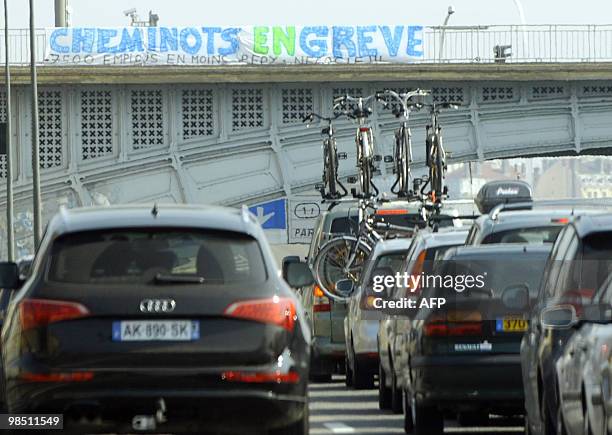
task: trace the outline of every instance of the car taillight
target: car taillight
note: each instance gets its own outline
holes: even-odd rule
[[[18,377],[22,380],[28,382],[82,382],[92,380],[94,376],[93,372],[82,372],[60,373],[34,373],[24,372]]]
[[[26,299],[19,303],[19,312],[22,330],[27,330],[57,322],[81,318],[89,316],[90,312],[86,307],[78,303],[66,301],[35,299]]]
[[[424,335],[430,337],[466,336],[481,335],[483,332],[482,317],[481,313],[477,311],[450,311],[445,314],[439,314],[431,316],[426,322],[424,326]]]
[[[299,374],[295,372],[281,373],[280,371],[272,372],[252,372],[230,371],[225,371],[221,376],[223,380],[231,382],[258,383],[286,383],[295,384],[299,382],[300,378]]]
[[[410,296],[412,294],[418,294],[421,292],[424,267],[427,254],[427,250],[422,250],[419,254],[412,268],[411,275],[406,292],[406,296]],[[414,285],[414,288],[411,287]]]
[[[224,313],[228,316],[236,318],[251,320],[259,322],[273,324],[281,327],[289,331],[293,330],[296,318],[296,308],[292,299],[275,296],[268,299],[259,299],[236,302],[227,307]]]
[[[569,218],[552,218],[551,221],[551,223],[566,224],[569,222]]]
[[[381,209],[383,210],[378,210],[376,211],[376,215],[380,216],[397,215],[408,215],[408,210],[404,209]]]
[[[325,295],[321,288],[317,285],[314,285],[313,292],[314,299],[313,304],[313,312],[331,312],[331,305],[329,299]]]
[[[379,297],[371,295],[367,295],[369,296],[363,296],[361,299],[360,304],[360,308],[363,310],[371,310],[375,308],[375,300]]]

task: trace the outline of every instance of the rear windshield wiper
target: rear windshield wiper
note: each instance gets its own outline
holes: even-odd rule
[[[201,276],[188,275],[178,274],[156,274],[154,281],[160,283],[191,283],[202,284],[205,282],[205,278]]]
[[[470,289],[464,294],[467,298],[468,297],[473,293],[482,294],[486,295],[492,298],[494,297],[494,293],[492,289],[484,289],[486,288],[481,289],[475,287]]]

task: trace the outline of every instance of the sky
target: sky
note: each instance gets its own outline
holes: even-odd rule
[[[125,9],[136,8],[141,17],[147,17],[149,9],[160,16],[159,26],[204,25],[230,26],[275,24],[316,25],[414,24],[427,26],[442,24],[449,5],[454,6],[456,13],[451,17],[450,25],[473,25],[520,24],[519,13],[513,0],[431,0],[398,2],[369,0],[309,0],[305,1],[287,0],[236,0],[215,2],[210,0],[105,0],[100,3],[92,0],[67,0],[72,10],[72,26],[121,26],[129,24],[129,19],[122,14]],[[527,24],[612,24],[612,2],[608,0],[521,0]],[[9,0],[9,28],[28,28],[28,0]],[[54,0],[35,0],[36,27],[54,27]]]

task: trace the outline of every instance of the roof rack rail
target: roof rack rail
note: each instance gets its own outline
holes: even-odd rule
[[[495,221],[499,215],[503,211],[524,210],[528,210],[533,208],[534,202],[532,201],[526,201],[524,202],[502,203],[494,207],[489,214],[489,217]]]
[[[529,210],[539,207],[543,207],[564,206],[572,208],[572,214],[576,207],[612,208],[612,198],[599,198],[595,199],[587,198],[566,198],[562,199],[542,200],[525,201],[527,202],[508,203],[500,204],[493,208],[489,215],[492,220],[497,219],[500,213],[504,211]]]

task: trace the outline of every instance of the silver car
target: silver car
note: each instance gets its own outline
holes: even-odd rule
[[[557,362],[559,401],[563,432],[568,435],[604,435],[611,433],[606,419],[610,417],[610,359],[612,352],[612,277],[608,277],[607,281],[598,292],[593,304],[585,307],[580,320],[575,314],[565,319],[567,323],[556,325],[560,328],[573,327],[576,331],[567,342],[562,355]],[[566,306],[557,308],[564,311],[572,308]]]
[[[346,338],[346,380],[347,386],[352,386],[357,389],[371,388],[374,384],[374,375],[378,375],[378,359],[377,336],[381,317],[381,312],[373,308],[372,301],[376,294],[371,287],[376,276],[392,275],[399,271],[411,242],[410,238],[384,240],[377,243],[366,263],[360,280],[348,303],[348,312],[343,324]]]

